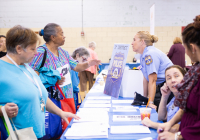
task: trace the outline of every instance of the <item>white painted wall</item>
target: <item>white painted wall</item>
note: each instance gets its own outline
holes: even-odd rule
[[[145,27],[149,26],[149,9],[154,2],[155,4],[155,26],[184,26],[191,22],[194,17],[200,13],[200,0],[83,0],[83,13],[84,21],[83,23],[84,27]],[[39,28],[43,27],[48,23],[53,22],[59,24],[63,27],[82,27],[82,10],[81,8],[82,0],[17,0],[0,0],[0,28],[9,28],[19,24],[31,28]]]

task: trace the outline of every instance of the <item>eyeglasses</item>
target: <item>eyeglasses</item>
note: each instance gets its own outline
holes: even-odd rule
[[[82,60],[83,62],[87,61],[87,58],[82,57]]]

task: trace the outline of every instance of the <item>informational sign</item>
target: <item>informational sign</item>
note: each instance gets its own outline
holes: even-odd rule
[[[153,4],[150,9],[150,34],[153,35],[154,35],[155,23],[155,4]]]
[[[69,64],[67,64],[62,67],[56,69],[60,72],[61,78],[62,76],[65,77],[65,82],[61,85],[59,86],[62,87],[66,85],[71,84],[71,78],[69,68]]]
[[[129,48],[129,44],[114,44],[113,52],[112,55],[109,68],[105,86],[104,90],[104,94],[106,94],[116,98],[118,98],[120,90],[123,74],[126,63]]]

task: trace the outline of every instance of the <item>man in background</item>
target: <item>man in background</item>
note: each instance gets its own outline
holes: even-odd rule
[[[6,43],[6,37],[4,35],[0,35],[0,58],[6,55],[7,54]]]

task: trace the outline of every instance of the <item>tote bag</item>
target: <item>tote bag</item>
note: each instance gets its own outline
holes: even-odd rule
[[[10,134],[8,138],[6,139],[9,140],[37,140],[37,138],[33,130],[33,127],[24,128],[24,129],[17,130],[13,122],[12,121],[12,118],[11,121],[12,122],[14,127],[15,131],[13,131],[13,129],[11,125],[10,121],[5,110],[5,107],[3,106],[2,105],[1,109],[3,113],[4,118],[8,127]]]
[[[60,116],[57,115],[49,112],[47,110],[45,113],[45,129],[46,135],[42,138],[45,140],[50,140],[58,138],[62,133],[62,125]],[[57,107],[61,108],[61,106],[60,101],[57,100],[53,98],[50,98],[51,100]]]
[[[64,99],[62,100],[60,100],[61,104],[61,109],[66,112],[70,112],[74,114],[76,113],[75,104],[74,102],[74,98],[66,98],[62,91],[57,83],[56,84],[57,89],[58,88]],[[62,122],[62,131],[64,132],[68,125],[63,119]],[[72,119],[73,118],[68,118],[69,123]]]

